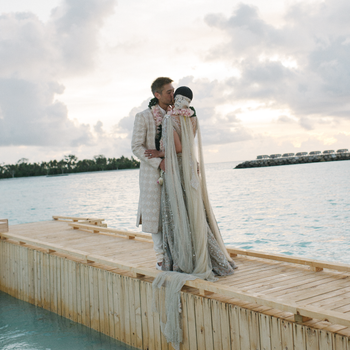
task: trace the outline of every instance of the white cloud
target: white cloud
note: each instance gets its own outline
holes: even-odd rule
[[[56,98],[64,92],[64,87],[60,82],[64,77],[80,75],[94,69],[94,60],[98,50],[98,33],[103,24],[104,18],[112,13],[116,2],[115,0],[67,0],[54,10],[50,20],[44,23],[31,12],[4,14],[0,16],[0,104],[1,115],[0,122],[0,146],[46,146],[77,147],[81,145],[90,145],[95,142],[91,127],[69,119],[67,107]],[[97,126],[95,132],[99,132],[101,128]]]
[[[284,25],[275,27],[266,22],[260,17],[258,9],[241,3],[229,18],[221,14],[209,14],[205,20],[208,25],[225,33],[226,42],[210,50],[208,60],[225,60],[240,71],[240,77],[233,76],[227,80],[227,85],[232,89],[231,94],[235,99],[268,102],[274,101],[276,107],[283,108],[289,108],[296,117],[300,118],[300,124],[307,129],[313,128],[306,118],[315,120],[321,116],[338,116],[350,118],[350,105],[348,97],[350,92],[350,45],[344,45],[350,33],[346,13],[350,12],[350,5],[347,1],[337,0],[319,3],[305,4],[298,3],[289,8],[284,19]],[[294,63],[288,65],[288,61]]]

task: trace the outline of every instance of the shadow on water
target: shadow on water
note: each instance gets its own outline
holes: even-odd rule
[[[5,350],[69,350],[130,350],[135,349],[105,335],[56,314],[10,296],[0,291],[0,349]]]

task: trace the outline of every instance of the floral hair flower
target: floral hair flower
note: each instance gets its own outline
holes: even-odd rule
[[[192,117],[194,115],[194,111],[192,109],[188,108],[183,108],[181,109],[174,109],[168,114],[172,115],[176,115],[175,116],[179,115],[187,117]]]

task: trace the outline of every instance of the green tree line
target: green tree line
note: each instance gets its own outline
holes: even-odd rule
[[[102,155],[98,155],[91,159],[86,159],[80,160],[74,155],[66,155],[61,161],[51,160],[47,162],[35,163],[29,163],[27,158],[20,159],[16,164],[0,164],[0,178],[22,177],[48,175],[53,175],[69,173],[75,173],[107,170],[130,169],[139,168],[141,163],[132,157],[130,159],[123,156],[119,158],[107,158]]]

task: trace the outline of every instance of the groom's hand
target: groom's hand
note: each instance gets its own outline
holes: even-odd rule
[[[157,149],[147,149],[146,151],[145,149],[144,155],[149,159],[156,158],[160,158],[164,157],[164,152],[156,150]]]

